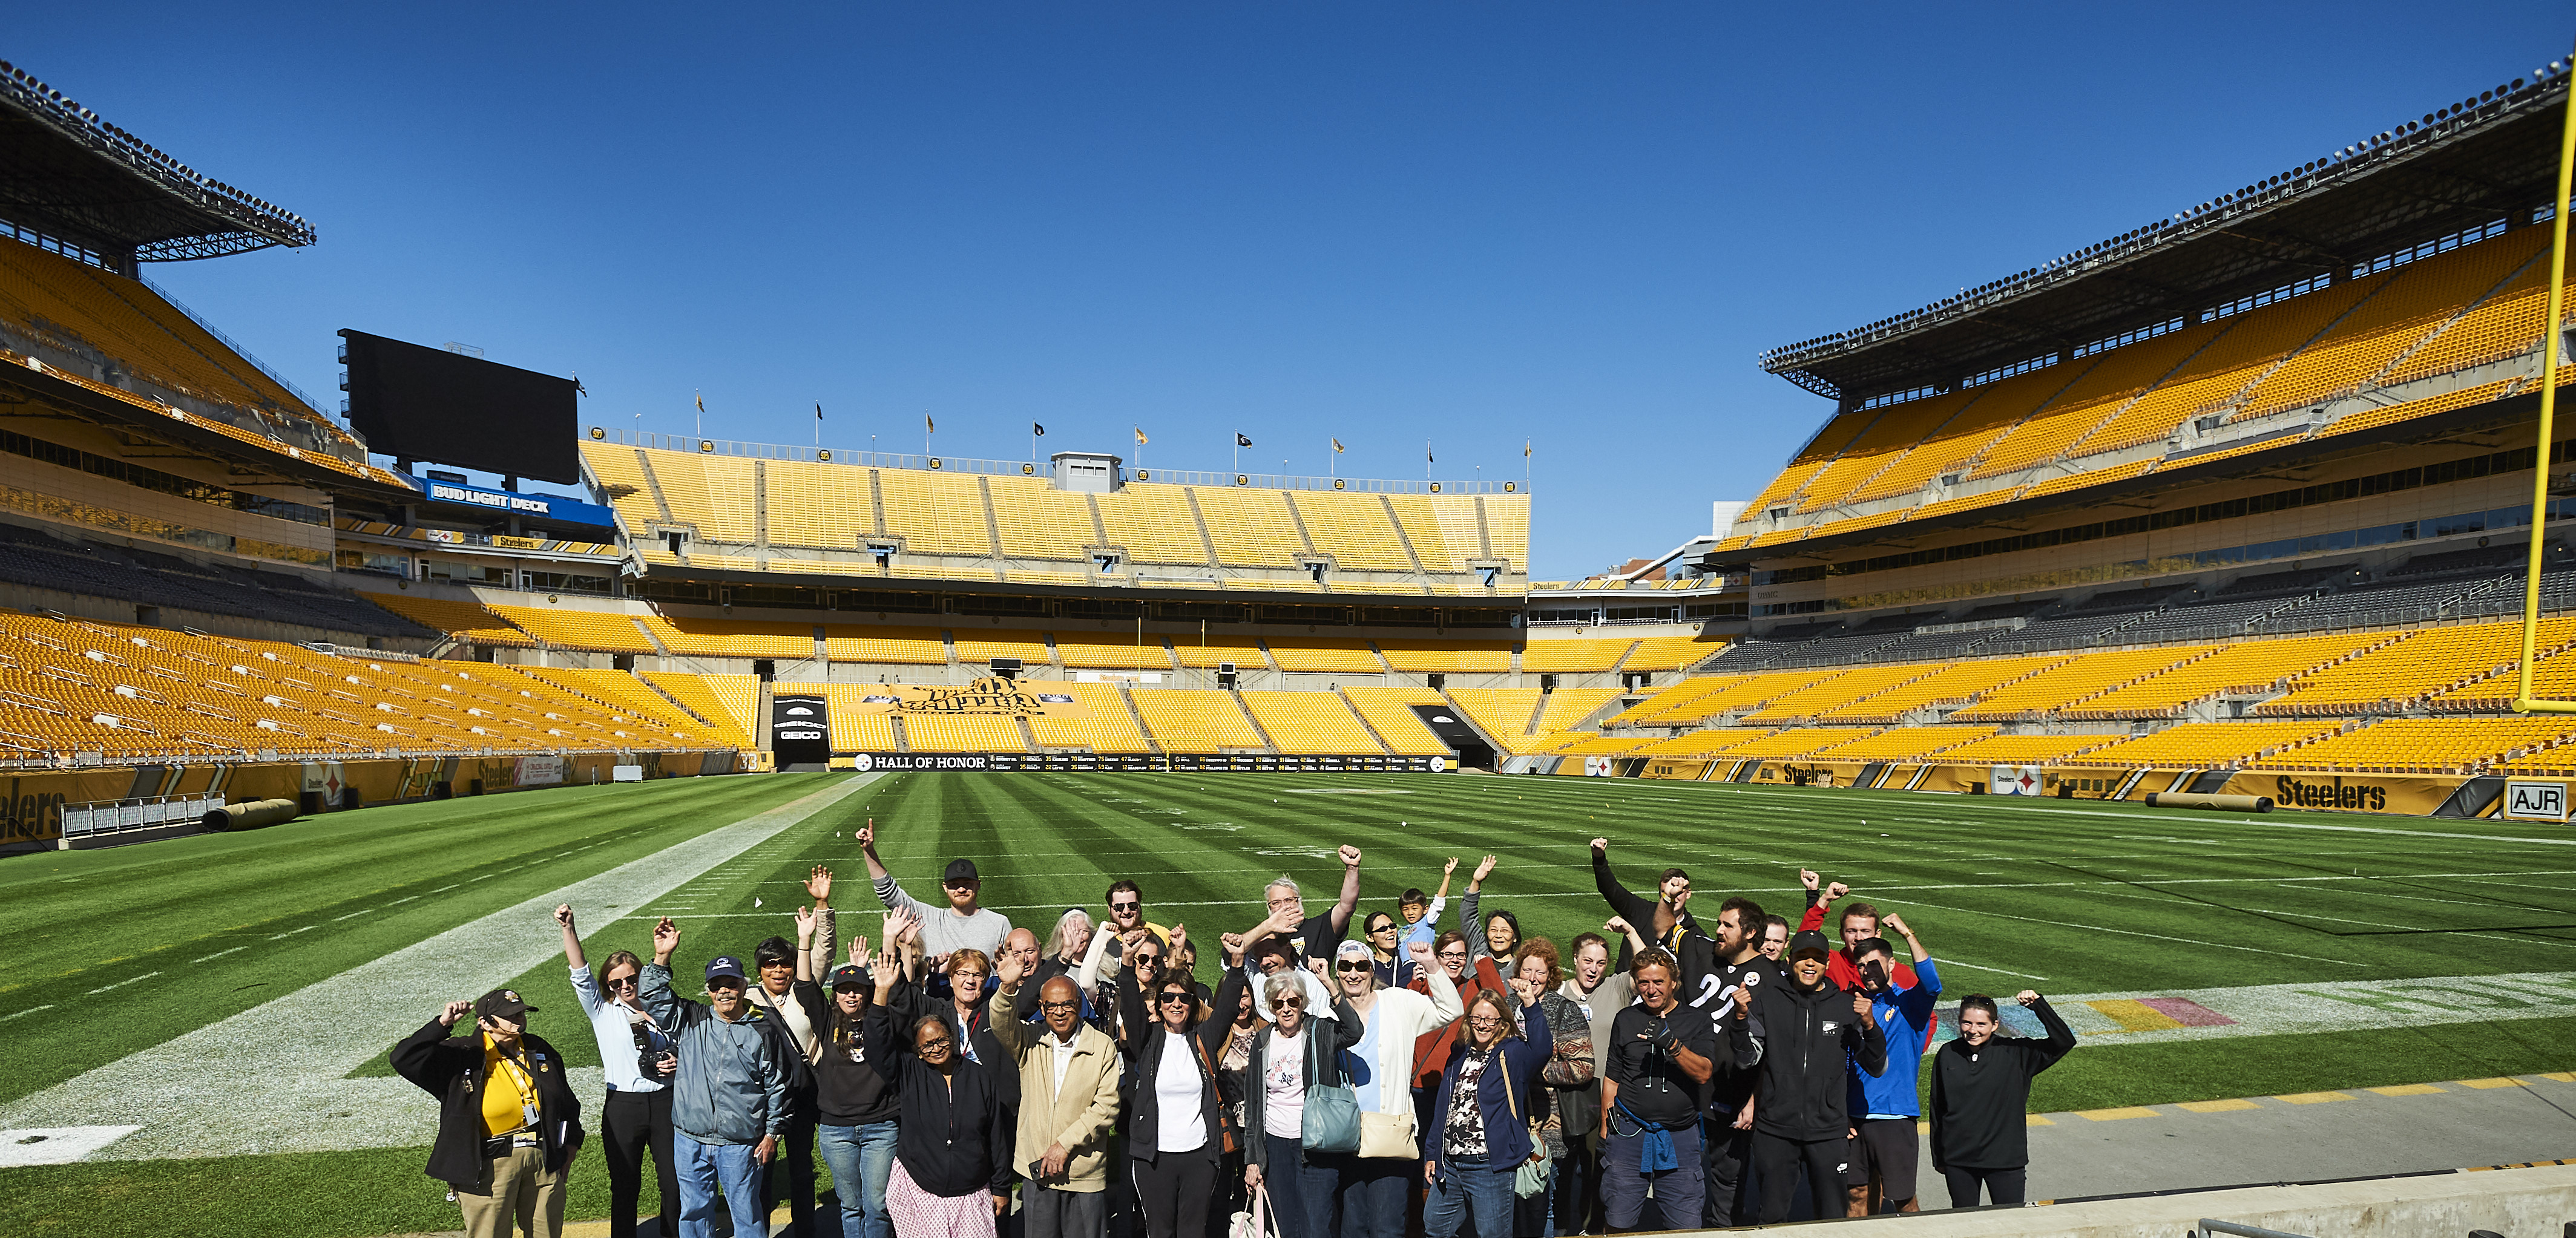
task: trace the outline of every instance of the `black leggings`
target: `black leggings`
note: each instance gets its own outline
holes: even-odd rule
[[[1208,1231],[1209,1214],[1217,1193],[1218,1155],[1212,1148],[1204,1146],[1187,1152],[1159,1152],[1152,1160],[1132,1159],[1134,1185],[1144,1213],[1149,1238],[1202,1238]]]
[[[1815,1218],[1822,1219],[1841,1217],[1844,1213],[1844,1184],[1848,1154],[1846,1137],[1803,1142],[1757,1130],[1753,1133],[1752,1156],[1761,1192],[1758,1223],[1771,1224],[1785,1220],[1793,1209],[1799,1169],[1804,1164]]]
[[[1953,1208],[1978,1207],[1981,1184],[1995,1205],[2019,1205],[2025,1202],[2026,1166],[1997,1169],[1975,1169],[1952,1166],[1943,1170]]]
[[[677,1172],[673,1154],[669,1088],[646,1092],[608,1090],[603,1114],[604,1150],[611,1186],[611,1238],[635,1238],[644,1154],[649,1150],[657,1177],[661,1233],[676,1234],[680,1208]]]

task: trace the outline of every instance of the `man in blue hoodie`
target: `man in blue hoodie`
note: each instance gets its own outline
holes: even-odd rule
[[[769,1015],[746,998],[748,984],[740,960],[725,955],[708,963],[706,971],[707,1004],[683,1000],[673,991],[669,960],[680,941],[680,929],[666,916],[653,931],[653,961],[643,969],[639,995],[647,1013],[670,1032],[676,1044],[677,1067],[672,1086],[673,1143],[680,1181],[682,1238],[707,1238],[711,1233],[716,1196],[723,1195],[737,1238],[765,1238],[768,1232],[763,1176],[789,1117],[788,1071],[778,1058],[780,1040],[767,1025]]]
[[[1850,1070],[1848,1110],[1853,1120],[1847,1171],[1847,1216],[1858,1217],[1881,1211],[1918,1212],[1916,1180],[1919,1157],[1919,1066],[1942,985],[1932,957],[1900,915],[1887,914],[1881,923],[1904,939],[1910,949],[1912,985],[1901,985],[1892,946],[1883,936],[1861,940],[1853,951],[1863,990],[1872,1000],[1872,1018],[1883,1032],[1887,1046],[1887,1070],[1875,1077],[1855,1067]]]

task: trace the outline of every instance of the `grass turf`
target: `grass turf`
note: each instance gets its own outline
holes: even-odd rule
[[[1743,892],[1785,916],[1800,910],[1795,869],[1814,866],[1909,920],[1943,964],[1951,990],[2094,992],[2557,970],[2576,955],[2576,832],[2547,825],[2289,813],[2249,818],[2093,804],[1625,781],[1363,775],[896,775],[789,830],[771,865],[714,872],[619,920],[584,923],[592,954],[645,946],[646,925],[668,909],[686,927],[680,969],[791,931],[804,869],[820,861],[839,871],[843,934],[877,932],[851,830],[873,814],[888,863],[915,894],[933,895],[938,867],[954,854],[978,858],[989,904],[1043,934],[1065,905],[1098,906],[1111,879],[1138,879],[1154,920],[1189,923],[1204,943],[1259,919],[1261,882],[1284,871],[1303,882],[1312,911],[1336,896],[1338,843],[1364,848],[1362,908],[1388,907],[1405,886],[1437,887],[1443,857],[1500,856],[1485,904],[1560,942],[1601,922],[1584,843],[1606,835],[1618,874],[1634,889],[1671,864],[1688,868],[1706,899]],[[54,1002],[116,1002],[117,1020],[28,1020],[0,1096],[18,1096],[507,905],[818,788],[827,776],[775,776],[562,791],[380,809],[248,834],[0,862],[0,927],[36,941],[50,971],[0,990],[0,1019]],[[2037,1107],[2089,1108],[2563,1069],[2576,1057],[2576,1019],[2554,1019],[2082,1049],[2040,1079]],[[416,1150],[0,1170],[0,1196],[115,1194],[215,1199],[219,1164],[243,1187],[333,1207],[244,1204],[286,1234],[363,1234],[454,1225]],[[514,979],[545,1011],[535,1023],[576,1065],[596,1063],[554,962]],[[577,1176],[573,1216],[601,1215],[605,1175]],[[426,1016],[446,995],[415,995]],[[93,1229],[117,1210],[84,1210]]]

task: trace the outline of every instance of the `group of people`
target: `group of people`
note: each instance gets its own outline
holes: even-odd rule
[[[2073,1034],[2035,991],[2016,995],[2044,1036],[2008,1035],[1994,998],[1966,996],[1921,1088],[1943,982],[1935,958],[1908,924],[1802,869],[1806,906],[1797,925],[1733,896],[1702,926],[1685,870],[1664,869],[1650,897],[1618,882],[1603,838],[1590,840],[1592,867],[1611,918],[1560,947],[1484,901],[1494,856],[1472,869],[1453,929],[1440,927],[1458,860],[1447,861],[1434,895],[1415,888],[1358,919],[1362,852],[1342,845],[1339,896],[1313,913],[1295,879],[1270,881],[1260,921],[1220,937],[1212,987],[1186,925],[1153,923],[1134,880],[1108,886],[1103,917],[1069,907],[1043,937],[985,906],[974,860],[949,861],[935,903],[913,898],[880,861],[873,822],[856,836],[883,913],[878,937],[837,941],[831,870],[812,869],[795,933],[704,964],[702,1001],[680,995],[670,966],[683,932],[667,917],[654,926],[648,960],[618,949],[593,973],[569,906],[556,909],[573,992],[595,1036],[608,1090],[601,1112],[615,1238],[635,1235],[646,1160],[658,1176],[661,1234],[708,1235],[721,1208],[737,1235],[762,1235],[782,1198],[792,1233],[862,1238],[1205,1238],[1246,1232],[1278,1238],[1537,1238],[1917,1210],[1921,1120],[1953,1207],[2022,1202],[2030,1080],[2074,1046]],[[529,1003],[503,989],[447,1008],[392,1051],[393,1067],[442,1102],[428,1174],[449,1184],[475,1238],[560,1231],[565,1175],[588,1130],[558,1054],[528,1029]],[[829,1169],[836,1214],[817,1215],[816,1154]]]

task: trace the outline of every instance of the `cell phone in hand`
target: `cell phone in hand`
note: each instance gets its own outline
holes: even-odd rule
[[[1864,976],[1868,991],[1873,993],[1884,992],[1888,987],[1889,983],[1887,970],[1883,964],[1876,960],[1872,960],[1864,966]]]

